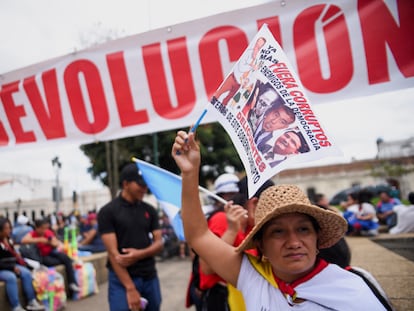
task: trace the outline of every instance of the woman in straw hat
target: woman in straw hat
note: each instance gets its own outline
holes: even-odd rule
[[[366,284],[360,277],[335,265],[318,258],[318,249],[329,247],[339,240],[347,230],[347,223],[341,216],[313,205],[298,187],[291,185],[272,186],[261,194],[255,213],[255,225],[238,249],[226,243],[209,231],[201,207],[198,191],[200,162],[200,151],[193,134],[180,131],[177,135],[171,152],[182,173],[182,215],[186,237],[189,244],[222,278],[242,291],[245,301],[247,310],[288,310],[299,308],[310,310],[386,310]],[[249,255],[247,250],[256,248],[259,257]],[[229,208],[239,209],[241,214],[246,212],[241,207],[234,205]]]

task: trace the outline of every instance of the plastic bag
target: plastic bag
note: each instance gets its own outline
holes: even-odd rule
[[[46,308],[46,310],[52,311],[62,310],[66,305],[66,300],[67,300],[65,288],[65,282],[63,276],[53,267],[47,267],[42,265],[38,268],[34,269],[32,273],[33,277],[33,284],[38,300],[41,301]]]
[[[79,261],[74,265],[75,269],[75,275],[78,286],[80,289],[80,291],[73,294],[72,299],[77,300],[98,293],[99,290],[96,279],[96,271],[92,263],[88,262],[84,263],[84,262]]]

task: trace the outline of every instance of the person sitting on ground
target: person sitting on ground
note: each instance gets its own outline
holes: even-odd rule
[[[370,202],[371,197],[371,193],[361,190],[361,191],[348,194],[348,198],[346,204],[346,210],[343,214],[348,223],[348,228],[347,235],[367,235],[372,236],[378,234],[378,220],[376,217],[376,211],[374,206]]]
[[[396,234],[403,233],[414,232],[414,192],[410,192],[408,195],[408,200],[410,205],[406,206],[401,204],[394,207],[393,210],[397,216],[397,222],[396,226],[392,227],[389,231],[390,234]]]
[[[53,232],[50,228],[49,222],[45,219],[39,219],[35,221],[35,230],[27,234],[22,240],[22,244],[35,244],[40,254],[41,258],[41,263],[48,267],[55,266],[62,264],[65,266],[66,273],[68,280],[69,288],[72,293],[80,291],[79,287],[78,287],[72,262],[72,259],[62,252],[58,250],[61,242],[58,240]]]
[[[401,202],[398,198],[393,198],[388,191],[381,191],[379,194],[380,200],[377,205],[376,207],[377,209],[376,213],[380,223],[385,224],[387,225],[388,229],[392,229],[391,228],[396,225],[397,220],[397,216],[393,210],[394,206],[403,204]]]
[[[29,218],[22,214],[17,217],[17,219],[16,223],[12,230],[12,238],[15,244],[21,244],[21,239],[29,232],[33,231],[33,227],[29,225]]]
[[[6,294],[13,311],[38,310],[44,310],[44,307],[36,300],[35,291],[32,283],[33,281],[31,273],[23,259],[14,248],[13,242],[10,236],[12,229],[11,223],[7,218],[0,216],[0,281],[4,281],[6,285]],[[20,278],[22,284],[22,288],[28,302],[26,309],[21,306],[19,299],[19,293],[17,280]]]
[[[346,232],[347,224],[344,218],[337,214],[312,205],[306,195],[296,185],[279,185],[268,188],[260,196],[255,214],[255,224],[253,228],[238,248],[233,247],[209,231],[201,206],[198,190],[201,157],[200,150],[193,133],[179,131],[175,139],[171,153],[181,172],[182,182],[182,213],[185,235],[190,245],[209,266],[226,281],[239,289],[243,294],[247,310],[291,310],[299,308],[305,310],[385,310],[384,306],[363,280],[356,275],[318,257],[318,250],[334,245]],[[244,251],[255,248],[258,253],[257,257],[245,253]],[[229,208],[242,209],[242,207],[230,204]]]
[[[90,227],[90,229],[82,233],[82,238],[79,244],[78,249],[82,251],[89,251],[93,253],[103,252],[107,250],[106,249],[99,232],[98,229],[97,213],[89,213],[87,217],[87,221]]]

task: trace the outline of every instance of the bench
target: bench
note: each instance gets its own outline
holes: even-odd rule
[[[97,253],[93,254],[79,258],[84,262],[90,262],[93,264],[96,271],[96,278],[98,285],[107,282],[108,276],[106,267],[107,255],[107,252]],[[0,281],[0,310],[4,311],[12,309],[8,301],[6,293],[5,282]],[[56,270],[63,276],[65,280],[65,284],[68,297],[69,297],[68,286],[66,274],[65,270],[63,265],[56,266]],[[25,301],[20,280],[18,283],[19,289],[19,293],[20,301],[23,302]]]

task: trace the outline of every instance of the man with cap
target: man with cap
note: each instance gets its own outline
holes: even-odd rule
[[[160,310],[161,300],[160,286],[155,264],[155,257],[162,249],[162,232],[159,225],[158,214],[154,207],[142,201],[147,191],[147,186],[136,165],[132,162],[123,168],[120,175],[120,181],[121,191],[119,195],[99,210],[98,218],[99,232],[108,252],[108,259],[107,266],[109,271],[108,300],[111,311],[137,311],[143,309],[143,305],[148,301],[145,310],[153,311]]]
[[[13,241],[17,244],[21,244],[21,241],[24,236],[28,233],[34,230],[32,226],[28,225],[29,221],[28,217],[22,214],[20,214],[17,218],[16,224],[15,225],[12,230],[12,237]]]

